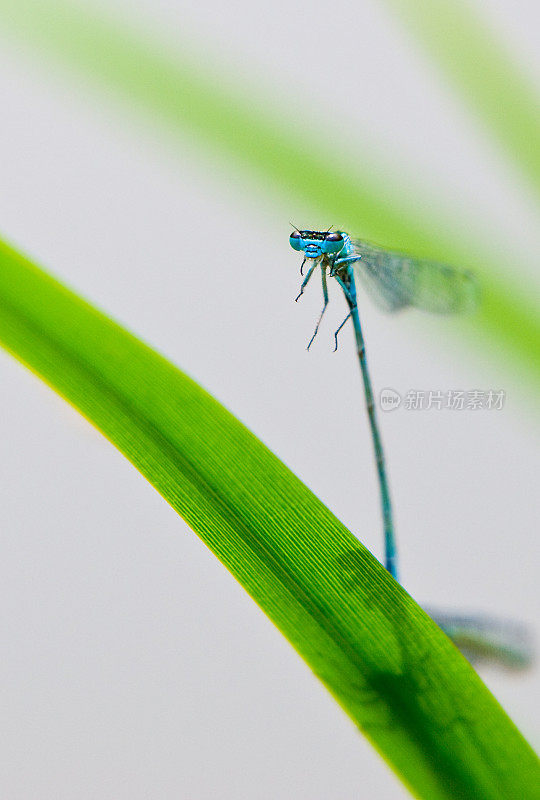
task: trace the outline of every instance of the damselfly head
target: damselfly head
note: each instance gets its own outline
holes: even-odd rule
[[[305,230],[301,231],[297,229],[290,235],[290,243],[292,248],[298,251],[304,251],[306,258],[314,259],[324,255],[338,254],[343,247],[344,243],[343,235],[339,232],[332,232],[326,231],[322,232]]]

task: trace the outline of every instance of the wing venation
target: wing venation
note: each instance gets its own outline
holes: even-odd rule
[[[354,252],[359,258],[352,265],[360,283],[380,307],[387,311],[393,312],[411,306],[435,313],[446,314],[472,311],[477,307],[479,299],[479,288],[475,277],[469,271],[456,269],[447,265],[427,259],[417,259],[409,255],[385,249],[361,240],[352,240]]]

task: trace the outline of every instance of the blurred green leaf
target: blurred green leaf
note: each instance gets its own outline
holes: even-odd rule
[[[460,96],[520,167],[523,173],[540,196],[540,99],[532,84],[515,63],[505,43],[478,14],[472,3],[465,0],[386,0],[390,7],[398,11],[428,52],[432,63],[438,64]]]
[[[301,200],[325,228],[330,222],[353,234],[389,246],[477,270],[484,277],[481,310],[468,322],[456,323],[455,327],[475,325],[476,336],[468,335],[468,342],[483,346],[488,355],[515,369],[520,367],[530,380],[540,381],[540,319],[533,299],[536,292],[518,281],[511,255],[496,253],[426,213],[411,212],[411,189],[407,197],[386,178],[384,184],[370,166],[370,153],[364,152],[353,165],[337,152],[299,132],[293,121],[271,112],[263,97],[257,98],[239,88],[234,92],[225,89],[223,75],[194,64],[177,53],[174,58],[160,50],[158,45],[109,20],[98,18],[85,8],[57,0],[0,0],[0,25],[38,52],[38,57],[52,56],[98,84],[101,90],[166,126],[168,132],[198,146],[203,143],[221,156],[231,157],[231,179],[242,169],[257,176],[267,192],[279,195],[286,208]]]
[[[259,440],[207,393],[165,359],[4,244],[0,243],[0,342],[75,407],[127,457],[186,521],[252,596],[381,753],[417,796],[431,800],[534,798],[540,783],[540,772],[535,755],[464,658],[441,631],[355,537],[331,513]]]
[[[476,270],[484,278],[481,308],[469,321],[454,324],[467,332],[468,342],[483,346],[489,356],[521,370],[530,379],[540,382],[540,319],[534,299],[536,291],[518,280],[512,255],[494,252],[428,213],[410,212],[412,188],[406,196],[386,179],[384,183],[371,167],[370,154],[364,151],[352,165],[337,151],[308,138],[291,120],[270,111],[264,97],[254,97],[252,92],[224,90],[224,77],[177,55],[173,57],[161,51],[158,45],[109,20],[97,18],[88,9],[58,0],[0,0],[0,24],[22,43],[33,48],[38,58],[53,56],[99,86],[105,96],[111,95],[165,126],[168,133],[232,159],[230,173],[233,180],[240,171],[257,176],[266,191],[280,198],[286,209],[299,200],[325,228],[330,222],[353,234],[392,247]],[[466,326],[475,325],[475,337]]]

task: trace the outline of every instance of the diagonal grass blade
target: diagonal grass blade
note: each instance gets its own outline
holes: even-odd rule
[[[204,541],[277,626],[345,710],[416,795],[427,800],[536,798],[540,772],[535,754],[466,661],[436,625],[368,551],[301,482],[261,442],[212,397],[163,357],[47,275],[7,245],[0,243],[0,342],[92,422],[140,471]]]

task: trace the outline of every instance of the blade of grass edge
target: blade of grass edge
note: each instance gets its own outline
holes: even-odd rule
[[[21,42],[32,47],[40,59],[51,56],[97,85],[104,96],[113,92],[116,99],[159,123],[169,132],[196,147],[202,146],[233,159],[231,173],[236,181],[239,170],[256,175],[263,190],[285,199],[288,209],[296,200],[305,204],[325,228],[331,221],[361,237],[475,270],[482,276],[482,303],[478,313],[453,327],[467,336],[467,344],[480,347],[507,368],[520,369],[524,380],[540,382],[540,320],[533,301],[536,291],[516,276],[513,252],[500,253],[428,213],[410,213],[412,187],[400,198],[398,189],[371,169],[371,154],[363,151],[354,163],[349,163],[334,150],[306,137],[291,120],[270,110],[271,104],[239,87],[234,93],[224,87],[224,73],[212,72],[178,54],[174,57],[159,50],[159,45],[115,20],[95,17],[89,9],[59,0],[0,0],[0,24]]]
[[[60,284],[7,245],[0,242],[0,343],[73,405],[119,449],[197,533],[281,631],[372,743],[419,798],[534,798],[540,779],[539,761],[508,717],[457,649],[357,539],[334,516],[260,441],[204,390],[165,359]]]

